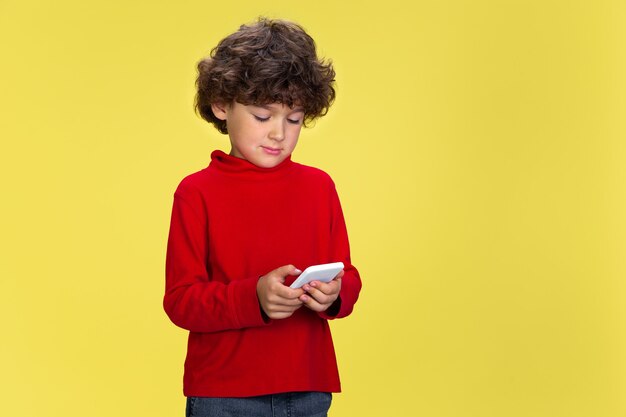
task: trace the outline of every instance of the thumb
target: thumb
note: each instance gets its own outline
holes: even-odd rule
[[[291,265],[286,265],[279,268],[276,271],[281,278],[282,281],[284,281],[286,276],[296,276],[302,273],[302,271],[298,269],[293,265],[289,264]]]

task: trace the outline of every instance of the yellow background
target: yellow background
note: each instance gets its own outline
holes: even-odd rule
[[[344,393],[335,396],[331,416],[526,417],[616,417],[626,415],[626,46],[626,8],[623,1],[475,0],[362,2],[358,1],[68,1],[0,0],[0,175],[1,181],[0,252],[0,416],[183,416],[181,384],[186,334],[169,322],[161,308],[165,248],[173,190],[183,176],[207,166],[212,148],[228,149],[227,139],[193,114],[195,65],[220,39],[261,14],[298,20],[316,38],[321,54],[334,59],[339,97],[328,116],[303,133],[293,159],[327,170],[337,182],[350,232],[354,260],[366,284],[353,317],[333,323]]]

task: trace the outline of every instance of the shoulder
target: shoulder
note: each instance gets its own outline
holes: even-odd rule
[[[314,167],[294,162],[294,173],[297,175],[294,175],[298,180],[303,181],[310,183],[314,183],[315,185],[320,186],[326,187],[335,188],[335,184],[330,175],[321,169]]]
[[[181,180],[176,189],[176,192],[184,192],[196,189],[202,189],[215,180],[215,176],[213,171],[210,166],[190,174],[186,176]]]
[[[203,169],[185,176],[178,185],[175,191],[176,196],[184,197],[192,195],[196,195],[207,189],[207,188],[213,181],[214,176],[209,167]]]

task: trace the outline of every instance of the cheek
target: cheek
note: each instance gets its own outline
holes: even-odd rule
[[[295,132],[293,136],[291,138],[290,145],[292,149],[297,145],[299,137],[299,131],[297,132]]]
[[[298,141],[297,140],[301,132],[302,127],[301,125],[299,126],[292,126],[291,135],[294,141]]]

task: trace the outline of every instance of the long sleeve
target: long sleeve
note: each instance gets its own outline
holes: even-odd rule
[[[340,295],[336,303],[340,303],[338,311],[333,311],[335,306],[331,306],[332,313],[322,312],[320,316],[327,319],[333,319],[346,317],[351,313],[358,298],[362,285],[358,271],[351,263],[349,242],[346,225],[341,205],[334,185],[331,190],[332,195],[330,199],[332,210],[331,236],[330,243],[331,259],[343,262],[345,266]]]
[[[198,194],[180,188],[175,194],[167,248],[166,265],[166,288],[163,305],[166,313],[177,326],[196,332],[215,332],[225,330],[264,325],[256,293],[257,277],[235,280],[228,283],[214,281],[210,279],[207,266],[208,254],[208,222],[207,215],[201,211],[202,201]]]

